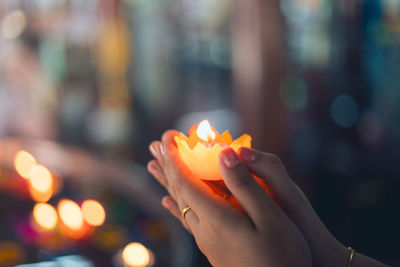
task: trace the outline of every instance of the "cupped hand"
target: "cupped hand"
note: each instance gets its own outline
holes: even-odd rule
[[[163,198],[162,203],[174,216],[178,218],[189,231],[193,234],[200,249],[214,266],[311,266],[311,255],[308,244],[303,234],[298,227],[259,185],[253,177],[245,163],[230,147],[221,152],[219,164],[225,184],[244,210],[239,210],[225,199],[214,193],[208,185],[193,175],[180,159],[173,137],[178,133],[174,131],[168,131],[163,135],[162,142],[153,142],[150,149],[156,160],[151,161],[148,165],[149,170],[168,191],[170,195]],[[259,157],[248,154],[256,170]],[[183,219],[181,212],[188,204],[191,208]],[[275,194],[278,201],[280,196]]]

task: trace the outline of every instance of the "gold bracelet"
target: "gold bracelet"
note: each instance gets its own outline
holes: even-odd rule
[[[350,267],[355,253],[355,250],[353,248],[349,247],[348,248],[348,249],[350,253],[349,261],[347,267]]]

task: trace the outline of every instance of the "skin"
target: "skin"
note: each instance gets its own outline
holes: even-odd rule
[[[278,156],[242,147],[237,154],[230,147],[222,151],[219,158],[219,164],[225,184],[234,197],[230,201],[214,193],[212,186],[194,177],[179,157],[174,137],[178,132],[170,130],[163,135],[162,140],[153,142],[150,146],[150,151],[156,159],[149,162],[148,170],[168,191],[170,195],[162,198],[162,205],[181,221],[185,228],[192,233],[199,247],[213,266],[333,266],[347,266],[350,254],[347,248],[334,238],[321,221],[305,196],[289,176]],[[356,252],[351,266],[387,266]],[[192,208],[183,219],[181,213],[187,204]]]

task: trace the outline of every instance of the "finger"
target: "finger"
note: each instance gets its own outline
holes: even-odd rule
[[[186,206],[185,202],[183,201],[181,196],[177,195],[174,191],[170,190],[167,179],[166,180],[165,175],[157,160],[153,160],[148,163],[148,169],[151,174],[166,188],[173,197],[168,198],[165,200],[168,205],[172,200],[176,207],[176,209],[175,210],[174,205],[167,206],[172,208],[171,212],[174,211],[174,213],[172,214],[177,214],[177,218],[181,221],[188,230],[190,230],[190,227],[188,223],[184,220],[181,217],[179,210],[183,210]],[[194,213],[193,218],[191,218],[187,220],[192,221],[191,225],[192,225],[198,222],[198,218]],[[166,204],[165,203],[162,202],[162,204]],[[177,210],[179,212],[175,212]]]
[[[215,194],[212,191],[206,184],[199,179],[193,176],[187,166],[180,160],[179,153],[171,136],[174,136],[174,132],[164,134],[163,139],[163,144],[165,148],[165,165],[163,166],[169,186],[174,193],[174,194],[182,197],[183,201],[189,205],[198,217],[200,221],[205,220],[212,220],[220,222],[230,216],[237,216],[225,201]]]
[[[162,203],[161,201],[162,206],[169,210],[178,220],[181,220],[181,214],[177,204],[173,198],[172,196],[164,196],[162,199]]]
[[[240,158],[244,161],[251,172],[264,180],[268,187],[272,192],[279,205],[284,209],[292,209],[297,206],[308,203],[307,199],[302,192],[290,178],[285,168],[277,156],[269,153],[264,153],[253,149],[245,148],[241,148],[239,151]]]
[[[173,198],[174,197],[168,196],[163,197],[163,198],[161,203],[163,207],[167,209],[173,216],[177,218],[188,231],[192,233],[191,229],[188,224],[186,220],[183,219],[181,213],[177,204]],[[189,214],[186,214],[186,216],[189,216]]]
[[[190,210],[186,212],[185,216],[184,218],[182,213],[183,211],[188,205],[183,199],[182,196],[178,195],[177,194],[175,199],[174,197],[174,199],[177,205],[177,207],[181,222],[188,226],[188,227],[192,233],[192,229],[198,225],[199,223],[199,219],[195,212],[191,209]]]
[[[161,160],[162,158],[162,156],[161,147],[160,147],[162,143],[159,141],[154,141],[150,144],[149,149],[152,154],[156,159]]]
[[[178,131],[174,130],[167,130],[162,136],[162,142],[165,144],[171,145],[175,145],[176,147],[176,143],[174,138],[180,134]]]
[[[279,210],[275,203],[273,201],[262,189],[254,179],[246,167],[232,148],[227,148],[220,152],[219,162],[222,175],[225,183],[235,197],[252,220],[255,225],[258,226],[264,224],[266,219],[273,215],[271,213]]]
[[[152,160],[147,164],[147,168],[150,173],[157,179],[160,184],[167,188],[168,186],[167,180],[165,177],[165,175],[160,165],[157,160]]]

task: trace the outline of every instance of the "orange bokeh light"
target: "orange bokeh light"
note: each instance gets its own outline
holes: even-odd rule
[[[136,242],[126,245],[122,253],[122,257],[125,264],[132,267],[141,267],[148,266],[150,262],[151,258],[150,252],[149,251],[146,247],[139,243]]]
[[[81,208],[82,208],[83,217],[88,224],[94,226],[99,226],[103,224],[105,220],[106,216],[106,215],[105,211],[103,207],[98,201],[94,200],[85,200],[82,204]]]
[[[49,170],[45,167],[41,165],[36,164],[31,167],[29,175],[29,189],[31,196],[35,201],[40,202],[45,202],[49,200],[53,195],[53,191],[54,183],[52,175]]]
[[[14,158],[14,164],[15,168],[19,175],[26,179],[29,178],[30,171],[32,166],[36,165],[36,161],[35,159],[31,154],[26,151],[22,150],[21,150],[16,153],[16,154]]]
[[[31,186],[37,191],[41,192],[45,192],[49,190],[49,188],[53,188],[53,179],[51,174],[49,170],[45,167],[41,165],[35,165],[31,167],[29,175],[29,181]]]
[[[54,207],[49,204],[45,203],[36,203],[33,209],[33,217],[35,221],[42,229],[46,230],[50,230],[54,229],[57,223],[58,218],[57,213]]]
[[[82,212],[78,204],[71,200],[65,199],[64,199],[59,202],[58,207],[57,206],[59,216],[62,222],[69,228],[73,230],[78,230],[82,228],[84,223],[83,218]]]

